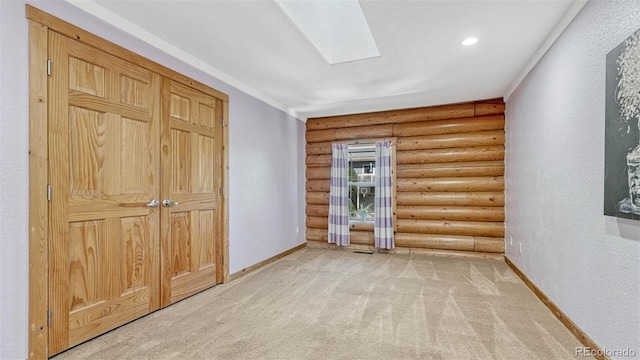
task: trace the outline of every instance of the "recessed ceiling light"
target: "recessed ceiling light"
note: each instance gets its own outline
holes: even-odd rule
[[[461,43],[466,46],[470,46],[476,44],[478,41],[479,40],[475,37],[471,37],[467,38]]]
[[[330,65],[372,58],[381,56],[361,8],[357,0],[325,1],[307,1],[273,0],[300,30]]]

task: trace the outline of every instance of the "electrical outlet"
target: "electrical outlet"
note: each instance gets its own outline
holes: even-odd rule
[[[296,233],[299,233],[299,226],[296,226]]]
[[[523,243],[519,242],[519,253],[522,253],[522,244]]]
[[[513,246],[513,236],[508,237],[510,238],[510,246]]]

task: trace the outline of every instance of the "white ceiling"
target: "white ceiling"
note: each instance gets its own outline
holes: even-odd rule
[[[558,0],[380,1],[360,0],[362,9],[380,52],[380,57],[330,66],[277,5],[271,1],[107,0],[82,1],[66,0],[74,5],[236,87],[302,119],[313,117],[445,104],[509,96],[512,91],[585,4],[585,0]],[[470,36],[477,36],[480,42],[470,47],[461,46],[462,40]]]

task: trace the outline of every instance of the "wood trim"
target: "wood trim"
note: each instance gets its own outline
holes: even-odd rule
[[[560,321],[584,346],[592,349],[597,353],[604,353],[599,345],[594,341],[582,330],[541,290],[506,256],[504,258],[506,263],[521,279],[529,288],[547,307]],[[605,355],[595,357],[598,359],[603,360],[609,360],[611,359]]]
[[[231,281],[229,273],[229,186],[229,115],[229,101],[223,101],[223,150],[222,167],[224,171],[222,182],[222,208],[223,212],[222,223],[223,228],[222,232],[223,262],[223,284]]]
[[[47,322],[48,314],[48,205],[47,195],[48,173],[48,139],[47,132],[48,96],[47,65],[48,33],[47,27],[33,21],[29,21],[29,124],[30,128],[29,137],[29,326],[28,359],[47,359],[48,326]]]
[[[256,270],[284,257],[290,254],[300,250],[306,247],[308,243],[304,243],[290,249],[280,253],[246,268],[234,273],[229,276],[229,281],[233,281]]]
[[[48,134],[59,134],[60,136],[49,138],[49,154],[52,154],[48,162],[49,180],[52,184],[51,200],[49,204],[49,240],[48,299],[52,320],[49,329],[48,350],[47,355],[56,354],[69,347],[68,337],[69,331],[69,312],[64,309],[68,299],[66,293],[57,291],[69,280],[64,276],[67,268],[67,253],[60,250],[67,247],[69,236],[69,225],[64,220],[68,218],[69,170],[69,159],[58,156],[53,156],[53,154],[62,154],[69,146],[68,142],[61,140],[63,136],[69,133],[69,121],[57,121],[53,119],[63,119],[68,116],[69,88],[68,81],[59,81],[53,80],[48,82]],[[53,59],[51,65],[52,76],[67,80],[69,69],[68,53],[69,39],[49,30],[48,37],[49,58]],[[53,239],[64,242],[60,246],[53,246]],[[53,183],[53,178],[61,180]]]
[[[45,12],[27,4],[26,7],[26,16],[28,19],[47,26],[49,29],[88,45],[101,50],[126,61],[130,62],[175,81],[225,101],[229,101],[228,95],[190,78],[144,57],[93,34]]]
[[[170,251],[171,247],[170,236],[170,220],[171,214],[167,211],[159,211],[160,223],[159,229],[160,265],[160,296],[159,303],[161,309],[171,304],[171,258]],[[163,118],[169,118],[170,96],[170,80],[166,78],[161,78],[161,90],[160,101],[161,105],[160,116],[160,149],[171,149],[170,144],[170,123]],[[162,150],[159,155],[160,159],[159,171],[160,183],[159,199],[168,194],[171,175],[169,171],[162,170],[171,168],[169,153]]]

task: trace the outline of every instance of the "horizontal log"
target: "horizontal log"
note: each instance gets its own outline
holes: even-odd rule
[[[327,142],[323,142],[307,143],[305,150],[307,155],[311,155],[330,154],[332,153],[332,143],[333,142],[329,141]]]
[[[505,123],[504,115],[492,115],[488,116],[481,116],[472,118],[454,119],[420,122],[398,124],[394,124],[393,131],[393,136],[403,137],[444,134],[465,133],[496,130],[503,130]]]
[[[466,259],[480,259],[489,260],[504,261],[504,255],[502,254],[482,252],[468,251],[451,250],[439,249],[431,249],[411,248],[410,251],[411,254],[419,255],[423,255],[444,257]]]
[[[491,115],[496,114],[504,114],[505,108],[505,102],[501,99],[492,99],[494,100],[479,101],[475,103],[475,116]]]
[[[393,124],[386,124],[382,125],[375,125],[355,127],[336,129],[336,140],[350,140],[354,139],[363,140],[369,138],[391,137],[393,130]]]
[[[423,121],[429,121],[443,119],[473,117],[475,112],[475,107],[474,103],[465,103],[461,104],[447,105],[408,109],[396,110],[359,114],[308,119],[306,124],[307,130],[316,130],[346,127],[374,125],[396,123]]]
[[[427,178],[406,178],[396,179],[397,192],[437,192],[441,191],[450,192],[476,192],[499,191],[504,191],[504,177],[500,176],[496,177],[449,177]],[[309,186],[310,181],[307,181],[307,188]],[[314,180],[317,181],[325,181],[323,180]]]
[[[393,131],[393,124],[384,124],[382,125],[376,125],[353,127],[335,129],[307,131],[306,136],[307,143],[326,142],[344,140],[375,138],[391,136]]]
[[[311,228],[328,228],[328,212],[328,206],[324,206],[324,209],[320,209],[320,205],[307,205],[307,226]],[[349,226],[350,230],[355,231],[366,231],[373,232],[374,228],[374,224],[371,222],[350,222]],[[309,226],[309,221],[315,225],[319,226]],[[322,212],[327,212],[327,215],[321,215]],[[320,217],[325,218],[326,221],[320,219]],[[313,215],[316,213],[320,214],[320,215]]]
[[[497,238],[464,236],[401,233],[395,233],[394,238],[396,248],[431,249],[462,251],[474,251],[480,253],[504,253],[504,242],[503,238]],[[306,239],[315,245],[327,244],[328,240],[328,231],[323,229],[307,229],[306,235]],[[351,244],[374,245],[373,233],[361,232],[351,232],[350,236]]]
[[[443,148],[455,148],[480,146],[503,145],[505,140],[504,130],[493,130],[487,131],[467,133],[451,134],[428,135],[407,137],[400,137],[397,141],[397,151],[412,150]]]
[[[500,207],[504,206],[504,192],[397,192],[396,199],[397,207],[410,205],[421,206],[467,206],[494,207],[492,206]]]
[[[305,195],[305,199],[307,204],[326,205],[330,204],[329,203],[329,192],[309,192],[307,191]]]
[[[478,259],[489,260],[504,261],[504,255],[499,253],[481,252],[456,250],[442,249],[419,248],[415,247],[410,248],[402,247],[397,247],[392,250],[380,250],[371,245],[364,245],[352,244],[346,248],[354,251],[358,250],[376,252],[380,252],[398,254],[409,254],[421,256],[434,256],[444,258],[471,259],[478,260]],[[306,243],[307,248],[313,248],[334,249],[338,247],[334,244],[330,244],[326,241],[321,241],[311,240]]]
[[[401,164],[396,166],[396,176],[399,180],[401,178],[444,177],[463,177],[486,176],[502,176],[504,173],[504,161],[498,160],[496,161],[462,162],[448,163],[412,164]]]
[[[413,164],[432,163],[455,162],[484,161],[504,160],[504,146],[500,145],[498,146],[490,146],[440,149],[401,151],[396,153],[396,164]]]
[[[331,165],[331,154],[327,154],[329,155],[307,155],[305,159],[305,165],[309,167],[330,167]]]
[[[311,180],[326,179],[330,179],[331,172],[331,168],[329,167],[307,167],[306,170],[306,179]]]
[[[330,190],[330,179],[324,179],[320,180],[307,180],[306,183],[306,191],[319,192],[329,192]]]
[[[306,143],[324,142],[328,142],[336,140],[336,129],[329,129],[327,130],[318,130],[312,131],[306,130]]]
[[[474,236],[450,235],[418,234],[412,233],[396,233],[394,236],[395,246],[400,247],[422,248],[439,249],[444,249],[466,251],[474,251]]]
[[[485,207],[463,206],[399,206],[396,211],[397,217],[399,219],[441,220],[456,221],[474,221],[497,222],[503,222],[505,218],[504,207]]]
[[[325,240],[326,241],[314,240],[307,239],[306,247],[309,248],[322,248],[326,249],[327,248],[331,248],[333,244],[330,244]]]
[[[365,231],[350,231],[350,244],[374,245],[374,237],[373,232]],[[309,228],[306,232],[306,239],[310,241],[315,241],[328,242],[328,229],[321,229]]]
[[[374,230],[374,224],[371,222],[350,222],[349,226],[350,230],[361,231],[366,231],[373,232]]]
[[[374,245],[374,234],[373,232],[365,231],[350,231],[350,236],[349,234],[351,244],[372,245]]]
[[[410,233],[433,234],[460,235],[482,236],[489,237],[504,237],[504,223],[500,222],[451,221],[433,220],[420,220],[398,219],[396,228],[397,232]]]
[[[323,217],[307,216],[306,220],[306,224],[307,228],[324,229],[328,229],[328,217]]]
[[[504,104],[504,99],[501,97],[497,97],[499,98],[486,99],[482,100],[478,100],[474,101],[474,104]]]
[[[474,237],[474,251],[481,252],[504,253],[505,249],[504,238],[484,237]]]
[[[328,230],[326,229],[321,229],[307,228],[306,233],[306,239],[312,241],[322,241],[327,242],[328,240]]]
[[[322,217],[327,217],[328,215],[329,209],[328,205],[315,205],[307,204],[306,207],[305,212],[307,216]]]

